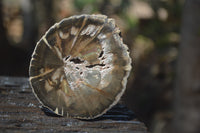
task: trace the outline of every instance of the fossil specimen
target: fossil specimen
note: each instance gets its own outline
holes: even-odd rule
[[[131,61],[127,46],[122,41],[119,30],[115,25],[114,20],[102,15],[82,15],[78,16],[74,16],[64,19],[60,22],[53,25],[39,41],[37,44],[32,56],[29,73],[30,75],[30,81],[34,94],[43,105],[59,115],[83,119],[91,119],[100,116],[117,103],[125,90],[127,81],[131,68]]]

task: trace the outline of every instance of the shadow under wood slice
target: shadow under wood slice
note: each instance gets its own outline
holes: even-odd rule
[[[86,120],[81,120],[84,121],[93,121],[108,120],[124,121],[129,121],[134,119],[136,118],[133,112],[126,107],[126,106],[119,104],[116,105],[109,110],[107,111],[108,112],[99,117],[94,119]],[[52,111],[47,108],[42,106],[41,110],[48,116],[56,117],[60,117],[60,116],[56,114]]]

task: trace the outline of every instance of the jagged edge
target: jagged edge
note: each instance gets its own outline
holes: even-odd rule
[[[115,105],[118,103],[121,97],[125,91],[126,89],[127,80],[130,74],[131,68],[132,70],[131,64],[132,62],[130,56],[130,52],[128,52],[128,48],[126,44],[123,43],[123,41],[122,37],[119,36],[120,31],[119,30],[116,26],[117,25],[113,24],[115,25],[114,30],[115,34],[117,34],[120,38],[120,42],[125,49],[126,53],[127,51],[128,58],[127,56],[128,62],[125,67],[128,67],[129,69],[124,71],[126,71],[126,74],[123,79],[121,83],[122,83],[122,87],[123,87],[121,92],[116,96],[114,102],[107,108],[99,114],[95,116],[91,117],[87,117],[71,116],[67,113],[67,117],[70,118],[87,119],[94,119],[101,116],[107,112],[109,110]],[[33,55],[36,53],[36,50],[40,41],[45,39],[47,38],[45,38],[47,34],[51,29],[55,28],[59,28],[59,24],[63,22],[64,21],[71,20],[69,19],[75,18],[73,17],[79,18],[83,16],[87,16],[91,17],[100,16],[104,18],[110,20],[108,21],[112,21],[112,23],[116,23],[115,22],[114,20],[109,18],[105,15],[99,14],[94,14],[90,15],[88,14],[85,14],[81,15],[76,15],[66,18],[62,19],[59,23],[56,23],[52,26],[51,26],[37,43],[33,52],[32,57],[30,62],[29,71],[29,76],[30,74],[30,70],[33,59]],[[63,116],[63,114],[56,113],[56,112],[47,106],[43,104],[41,100],[38,97],[34,90],[33,85],[32,87],[31,77],[29,77],[29,82],[33,92],[35,96],[42,106],[46,107],[47,108],[51,111],[60,116]],[[118,31],[115,31],[115,29],[118,29]]]

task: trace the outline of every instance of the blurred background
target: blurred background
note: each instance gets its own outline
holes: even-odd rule
[[[123,104],[127,105],[130,109],[134,111],[140,121],[143,121],[151,132],[156,133],[166,132],[187,133],[200,133],[200,40],[200,4],[199,0],[112,0],[0,0],[0,76],[23,76],[28,77],[28,69],[31,56],[36,43],[42,36],[54,23],[72,15],[85,14],[104,14],[111,18],[115,19],[117,25],[121,30],[124,43],[128,45],[133,62],[132,64],[133,68],[129,80],[126,91],[122,99]]]

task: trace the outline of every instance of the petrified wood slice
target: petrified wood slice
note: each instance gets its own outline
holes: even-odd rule
[[[29,74],[30,74],[30,81],[34,94],[43,105],[53,111],[58,115],[83,119],[91,119],[100,116],[117,103],[122,95],[126,87],[126,83],[131,69],[131,61],[127,46],[123,43],[119,34],[120,32],[116,26],[114,20],[110,19],[103,15],[82,15],[78,16],[74,16],[64,19],[50,28],[37,44],[31,59]]]

